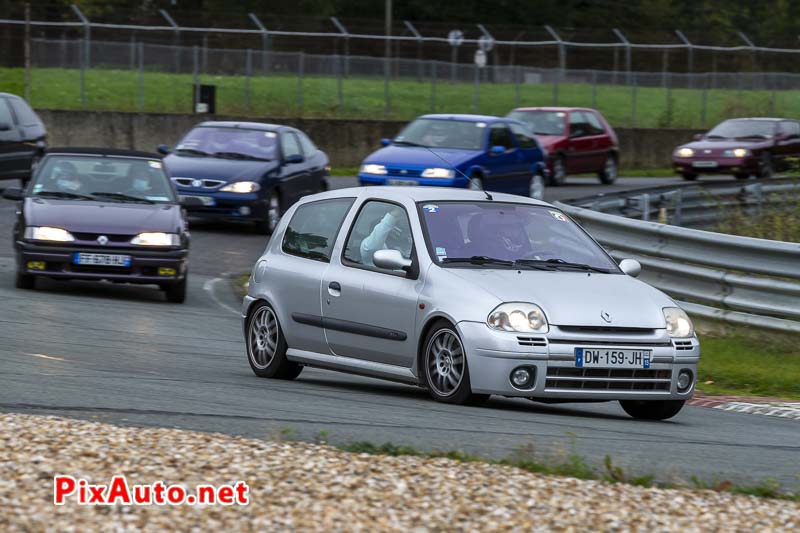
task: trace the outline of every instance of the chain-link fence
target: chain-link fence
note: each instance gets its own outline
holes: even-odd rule
[[[561,69],[503,65],[485,66],[443,61],[265,51],[260,49],[223,49],[130,42],[104,42],[75,39],[32,39],[31,74],[26,93],[36,107],[153,112],[192,112],[193,92],[199,83],[217,86],[217,114],[268,116],[320,116],[403,119],[430,112],[470,112],[504,114],[514,107],[551,105],[596,107],[616,125],[650,127],[707,127],[722,118],[733,116],[800,114],[800,74],[778,73],[684,73]]]

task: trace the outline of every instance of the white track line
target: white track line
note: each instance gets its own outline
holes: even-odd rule
[[[222,278],[214,278],[208,280],[204,282],[203,286],[203,290],[209,295],[214,302],[224,309],[238,316],[242,315],[241,314],[240,310],[234,308],[227,304],[223,302],[216,296],[215,291],[215,287],[217,283],[225,280]]]

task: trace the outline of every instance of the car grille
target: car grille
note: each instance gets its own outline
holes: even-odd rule
[[[636,335],[653,335],[656,331],[651,328],[617,327],[577,326],[558,326],[560,331],[566,333],[595,334]]]
[[[548,367],[545,388],[550,389],[595,391],[615,390],[624,391],[670,391],[672,369],[611,369],[556,367]]]
[[[172,177],[173,182],[182,187],[186,187],[210,189],[215,189],[226,183],[224,180],[208,179],[196,180],[192,178],[182,177]],[[199,187],[195,185],[195,181],[200,183]]]
[[[393,167],[386,166],[387,176],[406,178],[411,178],[420,177],[422,173],[422,169],[409,169]]]
[[[108,239],[108,244],[128,244],[135,236],[135,234],[124,234],[92,233],[72,232],[74,238],[78,241],[96,242],[99,237],[104,236]]]
[[[519,345],[524,346],[544,347],[547,346],[547,340],[542,337],[529,337],[519,336],[517,337]]]

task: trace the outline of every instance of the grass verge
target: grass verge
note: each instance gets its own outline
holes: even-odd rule
[[[337,446],[341,450],[356,453],[396,456],[406,455],[431,458],[443,458],[466,462],[483,462],[514,467],[533,473],[599,480],[611,483],[624,483],[637,486],[665,488],[684,488],[721,491],[767,498],[774,498],[800,502],[800,493],[796,493],[784,491],[778,482],[770,478],[765,479],[753,485],[735,484],[727,480],[704,480],[692,475],[689,484],[662,483],[655,481],[655,474],[635,476],[630,475],[620,466],[614,464],[611,456],[606,455],[601,469],[595,468],[579,454],[572,452],[555,457],[537,458],[530,447],[521,448],[507,458],[501,459],[491,459],[455,450],[444,452],[439,451],[423,452],[406,445],[397,445],[389,442],[378,445],[364,440],[348,444]]]

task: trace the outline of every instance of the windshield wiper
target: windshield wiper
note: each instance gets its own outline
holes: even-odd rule
[[[507,266],[514,266],[514,261],[506,260],[484,256],[479,256],[466,257],[449,257],[442,259],[441,263],[467,263],[477,265],[485,265],[489,264]]]
[[[92,200],[96,199],[93,196],[82,194],[63,191],[40,191],[33,194],[36,196],[58,198],[71,199]]]
[[[428,148],[428,146],[414,142],[405,140],[394,140],[393,139],[392,144],[404,145],[408,146],[419,147]]]
[[[245,160],[249,160],[270,161],[266,158],[262,158],[243,153],[237,152],[215,152],[212,157]]]
[[[553,267],[566,267],[602,273],[610,273],[611,270],[580,263],[569,262],[559,258],[554,259],[541,260],[531,259],[520,259],[515,261],[516,264],[525,265],[547,265]]]
[[[143,203],[152,204],[157,203],[146,198],[138,197],[125,194],[121,193],[105,192],[94,192],[90,194],[94,197],[98,197],[107,198],[114,200],[127,201]]]
[[[193,148],[180,148],[175,150],[176,154],[178,152],[196,155],[198,156],[205,157],[211,155],[205,151]]]

